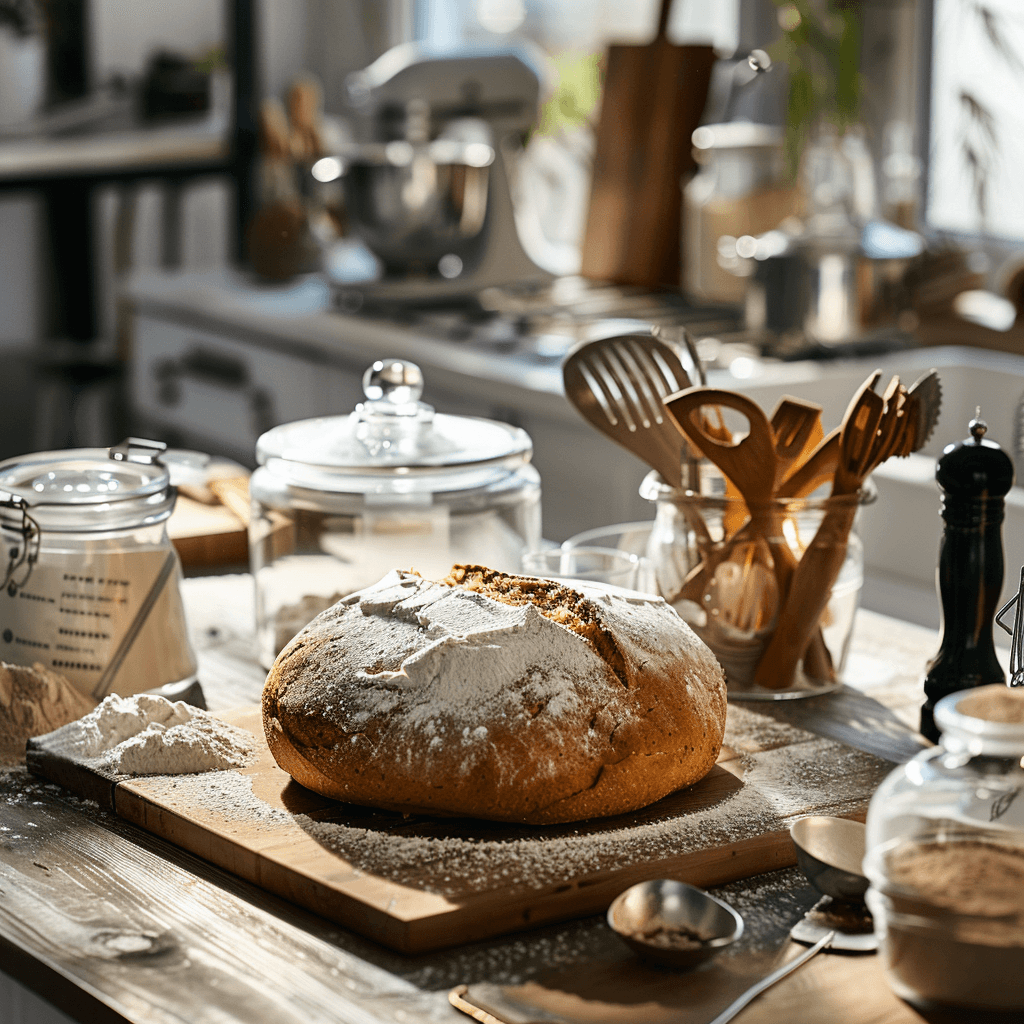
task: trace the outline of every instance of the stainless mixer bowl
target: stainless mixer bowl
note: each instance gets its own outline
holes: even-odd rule
[[[486,219],[490,168],[454,162],[441,164],[422,151],[403,164],[388,162],[352,162],[343,178],[346,210],[354,231],[381,260],[390,273],[436,273],[442,257],[455,256],[440,268],[443,276],[458,277],[463,265],[471,265],[480,245]]]

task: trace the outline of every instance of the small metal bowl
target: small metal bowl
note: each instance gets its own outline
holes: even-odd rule
[[[865,852],[865,827],[863,823],[848,819],[826,816],[811,816],[796,820],[790,828],[790,834],[796,849],[798,866],[815,888],[838,901],[862,901],[869,884],[863,874],[861,865]]]
[[[742,917],[729,905],[700,889],[679,881],[660,879],[637,884],[624,891],[613,902],[607,912],[608,924],[636,954],[646,960],[671,967],[692,968],[711,958],[742,936],[744,925]]]

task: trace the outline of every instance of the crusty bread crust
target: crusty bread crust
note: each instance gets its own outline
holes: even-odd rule
[[[702,778],[718,758],[725,724],[726,700],[723,672],[712,654],[665,602],[596,597],[590,588],[537,589],[532,578],[511,577],[475,567],[455,567],[470,571],[441,585],[474,591],[486,601],[534,605],[545,618],[539,632],[564,631],[553,638],[569,650],[574,675],[565,684],[572,700],[558,713],[537,698],[538,678],[544,683],[544,665],[534,665],[507,685],[501,712],[481,697],[481,708],[463,707],[458,723],[412,714],[420,697],[401,667],[437,639],[407,625],[397,651],[384,638],[399,631],[392,617],[365,614],[355,594],[314,619],[282,652],[268,676],[263,695],[264,726],[271,751],[280,766],[306,787],[337,800],[398,810],[538,824],[567,822],[634,811]],[[490,637],[481,657],[494,659],[495,672],[506,652]],[[473,679],[456,681],[471,693]]]

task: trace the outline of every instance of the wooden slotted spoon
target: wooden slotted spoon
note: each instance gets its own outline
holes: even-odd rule
[[[732,512],[733,521],[723,521],[727,536],[709,552],[702,565],[686,579],[683,596],[696,601],[720,563],[730,556],[736,546],[761,538],[768,541],[781,600],[785,598],[796,560],[785,543],[778,543],[781,533],[770,506],[780,479],[791,465],[806,451],[811,437],[821,432],[820,421],[821,407],[814,403],[787,397],[781,400],[769,422],[759,407],[744,395],[723,389],[693,388],[669,399],[669,409],[693,444],[718,466],[735,487],[751,514],[745,526],[737,530],[736,515],[744,515],[742,508]],[[706,406],[734,408],[748,420],[750,432],[738,442],[725,441],[707,429],[708,420],[700,412]]]

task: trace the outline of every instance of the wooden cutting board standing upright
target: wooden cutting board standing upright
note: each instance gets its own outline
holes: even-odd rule
[[[691,152],[691,137],[704,109],[715,55],[710,45],[672,45],[665,34],[673,0],[661,0],[658,34],[649,45],[611,45],[609,49],[580,273],[587,277],[643,287],[679,286],[681,279],[681,178],[695,167]]]

